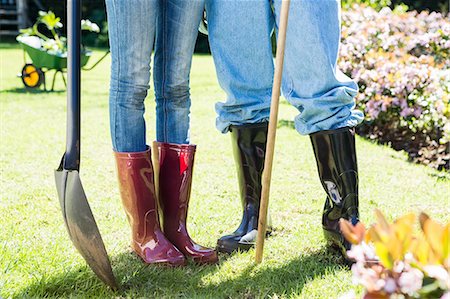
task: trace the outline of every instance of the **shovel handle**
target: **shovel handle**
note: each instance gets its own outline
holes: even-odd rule
[[[66,150],[64,160],[64,169],[71,170],[79,170],[80,164],[80,85],[81,73],[80,68],[81,50],[81,0],[68,0],[67,4],[68,8],[67,19],[68,31],[68,73],[67,100]]]
[[[256,246],[256,252],[255,261],[259,264],[262,260],[265,236],[267,227],[267,216],[269,200],[271,178],[277,125],[278,117],[278,112],[280,92],[284,59],[285,44],[290,0],[283,0],[281,6],[281,12],[279,24],[278,38],[276,56],[276,60],[271,102],[267,144],[266,147],[266,152],[262,182],[262,189],[259,214],[258,230]]]

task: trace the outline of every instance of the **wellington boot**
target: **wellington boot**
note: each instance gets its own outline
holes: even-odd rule
[[[261,192],[262,189],[261,182],[264,165],[268,126],[267,122],[248,125],[230,127],[233,151],[237,171],[240,190],[240,195],[243,208],[242,220],[239,226],[232,234],[226,235],[220,238],[217,243],[217,248],[220,252],[231,253],[238,250],[247,250],[255,246],[257,234]],[[267,231],[267,235],[271,233],[270,217]]]
[[[209,264],[218,262],[218,257],[215,250],[201,246],[194,242],[188,234],[186,222],[187,218],[191,189],[194,161],[194,157],[196,146],[192,145],[165,143],[156,143],[159,153],[159,199],[163,216],[163,230],[166,237],[184,254],[186,258],[191,259],[195,262],[201,264]]]
[[[349,220],[354,225],[359,221],[358,182],[358,175],[355,145],[354,129],[348,128],[343,128],[336,130],[322,131],[310,135],[316,159],[320,180],[327,194],[322,219],[322,224],[325,238],[333,247],[337,247],[347,260],[346,251],[350,249],[350,243],[345,239],[341,233],[338,221],[342,218]]]
[[[131,153],[119,152],[115,152],[115,156],[117,165],[120,191],[123,205],[132,230],[132,248],[147,264],[162,264],[172,266],[177,266],[184,265],[186,261],[182,253],[165,237],[160,228],[158,216],[158,211],[156,203],[153,169],[151,161],[150,148],[147,151]]]

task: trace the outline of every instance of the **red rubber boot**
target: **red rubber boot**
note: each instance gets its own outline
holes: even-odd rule
[[[165,237],[160,228],[158,216],[158,211],[156,203],[153,169],[151,161],[150,149],[144,152],[128,153],[115,152],[115,156],[117,165],[120,191],[123,205],[132,230],[132,248],[147,264],[160,264],[172,266],[179,266],[184,265],[186,261],[182,253]]]
[[[204,263],[209,264],[218,262],[217,253],[212,249],[204,247],[195,243],[190,237],[187,231],[186,222],[190,197],[195,151],[196,145],[188,145],[165,143],[155,143],[159,151],[159,163],[160,167],[159,176],[159,199],[161,204],[163,215],[163,230],[165,235],[186,257],[191,259],[197,263]]]

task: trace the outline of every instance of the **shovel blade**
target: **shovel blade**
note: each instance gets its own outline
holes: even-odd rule
[[[65,223],[70,237],[74,245],[90,267],[99,278],[105,283],[114,289],[118,288],[105,247],[82,186],[78,171],[74,170],[59,169],[55,171],[55,178],[59,200]]]

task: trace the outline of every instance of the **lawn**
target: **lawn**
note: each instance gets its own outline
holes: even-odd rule
[[[170,269],[144,265],[129,249],[129,229],[119,196],[109,134],[108,99],[109,57],[94,70],[82,72],[82,141],[81,176],[86,193],[111,258],[114,271],[123,289],[112,292],[98,280],[72,245],[65,228],[54,183],[53,171],[57,167],[65,146],[65,91],[61,78],[57,79],[56,92],[26,91],[17,75],[23,65],[22,51],[15,47],[3,44],[0,48],[0,181],[0,297],[120,297],[250,298],[335,298],[353,289],[359,295],[363,290],[353,285],[351,272],[337,255],[328,252],[321,231],[321,212],[325,196],[320,184],[309,138],[295,133],[292,121],[297,112],[284,101],[281,105],[274,166],[270,208],[275,231],[266,242],[263,264],[254,265],[254,251],[221,256],[219,265],[201,267],[191,264],[184,268]],[[188,228],[195,241],[213,247],[218,237],[235,229],[240,219],[240,207],[236,177],[229,136],[223,135],[215,129],[214,103],[225,98],[215,78],[214,66],[210,56],[194,56],[192,80],[192,142],[198,145]],[[361,219],[366,223],[374,222],[374,208],[380,208],[390,220],[406,213],[424,211],[441,222],[448,221],[449,213],[450,175],[424,166],[408,163],[404,154],[357,137],[359,166]],[[148,143],[153,140],[155,124],[153,95],[151,91],[147,100]],[[95,57],[100,57],[102,51],[95,51]]]

